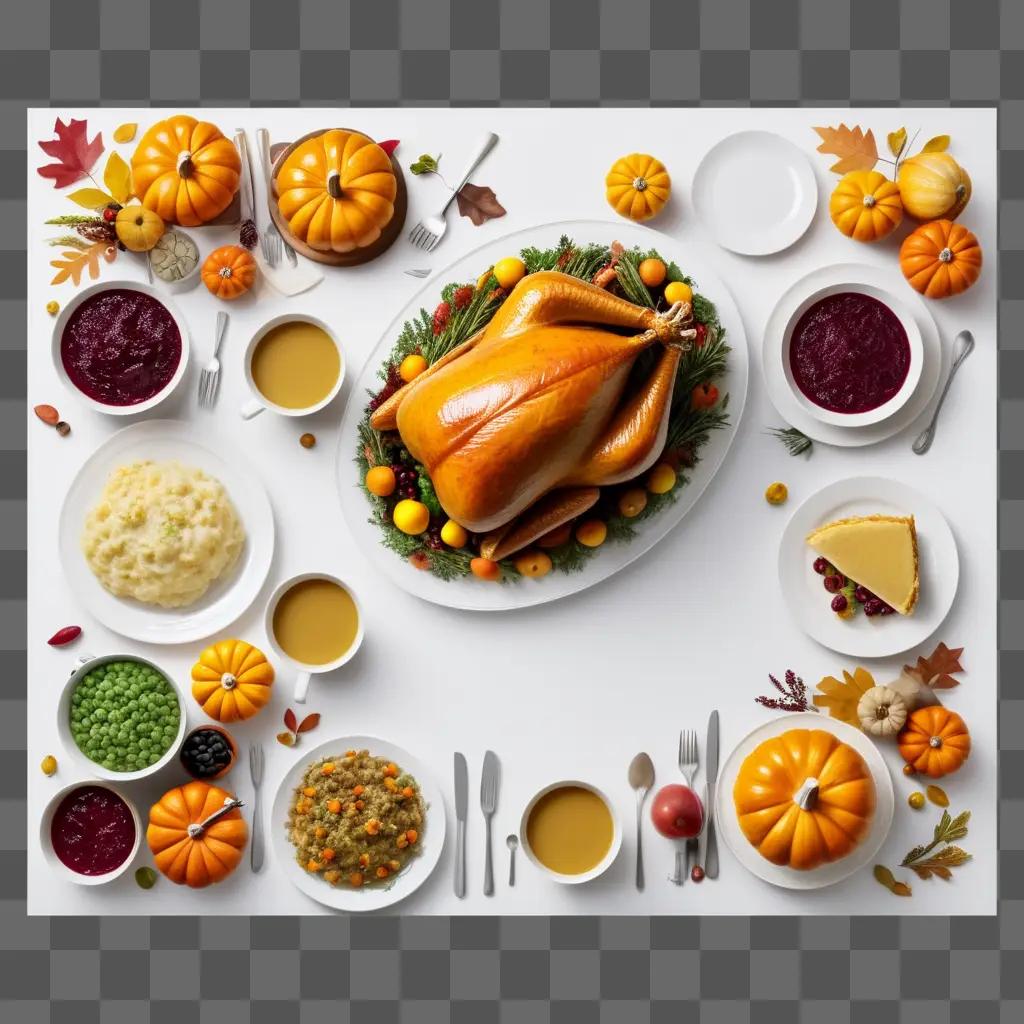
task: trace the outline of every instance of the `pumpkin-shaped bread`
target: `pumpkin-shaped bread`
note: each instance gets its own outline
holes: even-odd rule
[[[216,720],[227,723],[246,719],[254,715],[269,701],[274,677],[274,670],[261,650],[242,640],[226,639],[204,649],[192,669],[192,694],[207,715]]]
[[[664,165],[658,159],[646,154],[633,153],[618,159],[609,171],[605,180],[607,201],[621,215],[635,221],[645,221],[657,215],[668,201],[671,193],[671,179]]]
[[[249,291],[255,282],[256,272],[256,262],[251,253],[241,245],[226,245],[213,250],[207,257],[201,268],[201,277],[208,290],[217,298],[228,301],[235,299]]]
[[[918,772],[933,778],[938,778],[958,770],[968,758],[971,748],[971,739],[963,719],[956,713],[940,705],[918,707],[910,715],[905,727],[898,736],[899,751],[905,762],[910,765]]]
[[[142,137],[131,159],[133,188],[144,206],[156,212],[165,222],[194,227],[215,219],[229,206],[239,187],[241,162],[233,143],[225,137],[215,125],[184,115],[174,115],[153,125]]]
[[[929,298],[944,298],[956,295],[970,288],[979,277],[983,260],[981,247],[976,236],[966,228],[950,220],[940,220],[922,225],[904,239],[899,256],[901,271],[913,288]]]
[[[830,199],[829,210],[832,221],[843,234],[858,241],[867,242],[877,241],[889,235],[903,220],[903,209],[899,190],[896,184],[879,172],[872,170],[856,170],[848,173],[839,181]]]
[[[302,141],[282,161],[275,180],[278,208],[292,235],[316,251],[346,253],[374,244],[394,215],[397,183],[390,158],[381,147],[361,133],[340,129],[332,129]]]
[[[248,837],[248,829],[231,794],[206,782],[194,781],[168,791],[151,807],[146,837],[157,867],[171,882],[201,888],[223,880],[238,866]]]
[[[792,729],[759,744],[743,761],[734,786],[733,797],[740,828],[750,843],[770,862],[798,870],[810,870],[847,856],[867,834],[875,807],[876,793],[871,773],[860,754],[829,731],[817,729]]]

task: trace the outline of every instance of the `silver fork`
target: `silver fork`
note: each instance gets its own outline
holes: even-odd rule
[[[692,789],[695,776],[699,766],[699,751],[697,734],[695,730],[680,730],[678,761],[679,768],[685,779],[688,787]],[[677,885],[683,884],[686,874],[686,864],[691,840],[687,840],[681,848],[677,849],[675,856],[675,872],[671,879]]]
[[[210,359],[201,371],[199,382],[199,405],[204,408],[212,408],[216,401],[219,387],[220,371],[219,350],[225,334],[229,319],[227,312],[218,310],[213,353]]]
[[[263,780],[264,768],[264,752],[261,744],[257,742],[251,744],[249,749],[250,771],[251,779],[254,790],[252,813],[251,867],[254,872],[259,872],[263,866],[264,856],[264,842],[262,826],[260,816],[260,792]]]
[[[260,232],[261,238],[261,246],[264,258],[271,267],[276,267],[281,258],[282,252],[283,240],[271,215],[265,230]],[[261,128],[257,130],[257,140],[260,157],[261,168],[265,182],[268,210],[273,200],[272,163],[270,152],[269,133],[267,129]]]
[[[409,241],[415,246],[428,252],[433,250],[443,237],[447,229],[445,213],[473,172],[498,141],[498,135],[488,132],[480,142],[465,172],[449,197],[437,214],[425,217],[413,227],[409,235]]]

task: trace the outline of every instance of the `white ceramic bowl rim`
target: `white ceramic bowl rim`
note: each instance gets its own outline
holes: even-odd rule
[[[337,335],[328,324],[314,315],[297,311],[280,314],[263,323],[252,335],[245,351],[243,359],[243,368],[246,381],[254,400],[268,410],[290,417],[299,417],[316,413],[330,404],[340,391],[345,379],[348,361],[345,352]],[[270,331],[283,324],[294,322],[309,323],[323,330],[334,344],[339,354],[340,368],[336,382],[326,396],[318,403],[301,409],[288,408],[273,403],[258,389],[252,376],[251,367],[253,355],[257,346]]]
[[[56,371],[66,387],[91,408],[105,414],[119,416],[133,415],[151,410],[170,395],[179,385],[185,374],[190,354],[190,337],[187,325],[182,315],[173,302],[153,287],[143,282],[124,280],[98,282],[81,290],[60,311],[53,328],[51,344],[51,352]],[[181,355],[175,373],[162,390],[145,401],[130,405],[112,405],[99,402],[87,395],[77,387],[66,372],[61,355],[61,340],[64,329],[73,312],[87,299],[95,294],[114,289],[138,291],[151,297],[166,308],[178,328],[181,340]]]
[[[131,865],[138,853],[141,843],[143,830],[140,816],[133,802],[120,788],[105,780],[85,779],[66,785],[54,795],[45,807],[40,823],[40,841],[43,851],[52,867],[66,879],[80,885],[93,886],[107,883],[122,875]],[[103,788],[113,793],[123,801],[131,814],[135,830],[135,841],[129,854],[122,863],[111,871],[101,875],[87,875],[76,872],[61,861],[52,847],[51,828],[54,815],[63,800],[74,791],[86,787]]]
[[[136,654],[115,654],[96,656],[84,654],[78,658],[70,675],[64,685],[57,707],[57,721],[58,733],[67,752],[80,768],[96,778],[116,783],[133,781],[153,775],[176,757],[184,739],[187,727],[187,715],[185,693],[170,673],[149,659]],[[165,678],[176,696],[179,706],[179,726],[175,739],[158,761],[151,765],[133,772],[115,772],[90,759],[78,746],[71,731],[69,718],[71,697],[78,684],[87,673],[96,667],[118,661],[136,662],[148,666]]]
[[[576,779],[563,779],[546,785],[535,794],[526,805],[520,820],[520,844],[527,858],[549,878],[563,884],[580,884],[596,878],[605,872],[615,860],[621,848],[622,836],[620,824],[610,799],[600,788],[590,783]],[[527,827],[530,815],[537,804],[544,796],[558,789],[573,787],[584,789],[598,796],[605,805],[611,817],[613,825],[613,834],[610,846],[603,859],[589,871],[576,874],[567,874],[556,872],[540,861],[530,846]]]
[[[781,356],[785,378],[795,398],[810,415],[822,422],[847,427],[865,426],[883,421],[899,411],[915,391],[921,377],[924,354],[923,342],[917,322],[910,310],[899,298],[872,284],[861,282],[831,284],[821,287],[803,299],[792,312],[786,324],[781,351]],[[899,320],[906,334],[910,350],[910,363],[906,377],[898,392],[889,400],[876,408],[860,413],[841,413],[821,407],[804,394],[795,381],[790,360],[790,346],[795,326],[808,309],[823,298],[848,292],[860,293],[885,304]]]

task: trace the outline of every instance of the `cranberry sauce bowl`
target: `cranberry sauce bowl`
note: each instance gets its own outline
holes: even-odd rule
[[[40,827],[40,841],[43,853],[56,872],[67,880],[80,885],[99,885],[113,880],[125,872],[134,860],[141,843],[142,827],[137,809],[122,792],[105,782],[86,780],[65,787],[52,798],[43,814]]]
[[[782,354],[786,378],[797,400],[812,416],[823,422],[845,426],[861,426],[880,422],[895,413],[913,395],[922,371],[923,345],[918,325],[907,307],[894,296],[865,284],[833,285],[808,296],[793,313],[786,328]]]
[[[63,308],[55,323],[52,341],[52,355],[59,377],[95,410],[112,415],[131,415],[152,409],[173,391],[184,376],[189,354],[189,336],[184,320],[170,302],[153,288],[140,282],[116,281],[94,285],[82,290]]]

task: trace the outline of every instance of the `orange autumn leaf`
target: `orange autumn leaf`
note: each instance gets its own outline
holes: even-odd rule
[[[107,262],[113,262],[117,253],[117,248],[106,242],[96,242],[83,251],[71,250],[64,251],[61,259],[51,261],[51,265],[58,271],[51,281],[52,285],[60,284],[70,278],[75,286],[80,284],[83,274],[87,269],[90,279],[95,280],[99,274],[101,256]]]
[[[830,127],[815,127],[814,131],[821,137],[822,142],[817,148],[818,152],[840,157],[830,168],[833,172],[843,175],[854,170],[871,170],[877,162],[879,157],[873,132],[869,129],[866,133],[858,126],[851,128],[841,123],[838,128]]]
[[[922,681],[934,689],[948,689],[959,685],[959,680],[953,678],[953,674],[963,672],[959,659],[963,652],[963,648],[948,648],[944,642],[940,642],[929,657],[918,657],[916,667],[905,666],[905,671],[917,674]]]
[[[843,681],[831,676],[825,677],[817,685],[817,689],[822,693],[814,695],[813,702],[815,706],[826,709],[830,715],[859,729],[861,728],[857,712],[857,707],[861,698],[865,692],[876,685],[871,673],[859,666],[852,674],[843,670]]]

